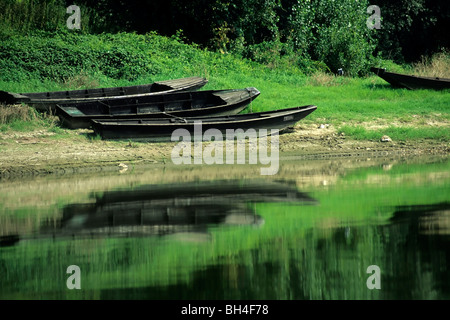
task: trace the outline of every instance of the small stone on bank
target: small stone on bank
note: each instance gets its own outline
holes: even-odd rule
[[[123,173],[127,171],[128,170],[128,166],[122,163],[121,162],[118,166],[119,168],[119,173]]]
[[[383,135],[380,140],[382,141],[380,142],[391,142],[392,140],[389,136],[385,135]]]

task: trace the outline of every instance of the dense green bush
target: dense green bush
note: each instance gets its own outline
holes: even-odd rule
[[[132,81],[137,79],[141,76],[153,75],[161,71],[151,58],[151,53],[145,49],[146,45],[151,46],[149,38],[142,36],[134,36],[120,34],[112,35],[105,34],[97,36],[83,35],[70,32],[59,31],[51,34],[42,32],[33,35],[12,37],[3,40],[0,46],[0,79],[6,81],[19,81],[32,78],[49,79],[59,82],[63,82],[81,73],[92,74],[100,74],[113,79],[122,79]]]
[[[376,44],[373,38],[374,31],[368,29],[366,22],[368,17],[367,10],[368,2],[348,0],[333,1],[321,0],[314,1],[308,0],[299,0],[284,3],[285,11],[280,15],[281,19],[278,39],[269,43],[265,42],[261,44],[247,46],[245,50],[245,56],[260,62],[273,64],[278,58],[285,61],[289,61],[297,66],[305,73],[310,73],[318,70],[335,72],[342,67],[348,75],[359,75],[367,72],[372,61],[372,55]]]
[[[324,21],[318,28],[315,37],[317,43],[312,54],[313,58],[325,62],[335,73],[340,66],[350,75],[354,75],[361,74],[369,69],[371,62],[372,53],[375,48],[374,42],[371,36],[374,31],[369,29],[366,24],[368,1],[362,1],[344,0],[339,3],[321,0],[320,2],[317,21]]]
[[[124,33],[92,35],[66,31],[48,32],[41,31],[24,36],[6,36],[0,44],[0,81],[13,82],[23,82],[29,80],[51,81],[59,83],[64,83],[81,76],[92,79],[108,79],[135,82],[140,80],[145,81],[158,77],[171,78],[187,76],[206,76],[211,73],[227,72],[231,70],[241,73],[257,72],[258,68],[264,67],[233,56],[229,54],[222,54],[213,52],[183,43],[180,35],[169,38],[152,33],[141,35],[130,33]]]
[[[175,0],[169,2],[160,0],[146,0],[138,3],[124,3],[118,0],[105,0],[97,1],[85,0],[80,2],[93,8],[98,16],[110,17],[105,19],[106,31],[119,29],[127,31],[147,32],[151,30],[156,30],[167,36],[174,34],[181,28],[190,43],[198,43],[202,46],[224,53],[230,52],[273,67],[290,65],[308,73],[316,71],[316,66],[327,66],[323,69],[335,72],[341,67],[347,70],[347,74],[354,75],[367,73],[374,46],[373,36],[366,26],[368,1],[340,0],[234,0],[226,1],[216,0],[193,0],[189,1]]]

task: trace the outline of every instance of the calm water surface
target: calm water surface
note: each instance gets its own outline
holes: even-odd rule
[[[450,299],[450,160],[444,159],[362,160],[304,161],[283,161],[278,175],[261,177],[258,167],[247,166],[137,167],[123,171],[55,177],[45,177],[0,181],[0,299],[320,299]],[[69,290],[68,285],[77,283],[66,268],[78,265],[80,289]]]

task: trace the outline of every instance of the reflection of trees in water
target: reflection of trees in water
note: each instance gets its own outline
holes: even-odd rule
[[[305,239],[304,255],[301,259],[301,274],[305,282],[300,291],[309,298],[318,299],[371,299],[375,298],[386,299],[448,299],[450,295],[450,279],[448,267],[450,263],[450,234],[448,226],[450,203],[436,203],[438,204],[405,206],[385,209],[394,212],[389,224],[354,226],[350,225],[334,228],[329,236],[322,235],[316,230],[311,230]],[[366,272],[369,265],[378,265],[381,270],[381,290],[369,290],[366,286],[366,280],[371,275]],[[434,229],[430,229],[430,220]]]
[[[448,267],[450,263],[450,231],[448,227],[450,203],[446,202],[436,204],[405,206],[396,207],[390,225],[386,227],[390,238],[385,240],[386,251],[390,253],[390,268],[385,280],[386,284],[390,288],[387,298],[399,296],[406,299],[432,299],[450,297],[450,279]],[[401,282],[401,286],[392,284]]]
[[[443,234],[441,227],[434,233],[424,232],[423,220],[438,215],[448,215],[449,203],[442,203],[433,205],[396,207],[390,223],[385,225],[337,226],[326,232],[312,228],[304,235],[291,239],[276,239],[262,245],[257,249],[241,251],[236,255],[221,257],[217,264],[195,272],[190,283],[130,290],[102,290],[103,298],[110,298],[136,295],[136,297],[152,299],[180,299],[187,297],[198,299],[441,299],[448,299],[450,295],[448,268],[450,258],[449,233]],[[381,272],[381,290],[369,290],[366,285],[366,281],[370,275],[366,271],[369,265],[379,265]]]
[[[392,220],[395,223],[408,221],[414,229],[417,229],[420,234],[433,235],[445,235],[450,236],[450,203],[445,202],[443,203],[424,205],[403,206],[397,207]]]

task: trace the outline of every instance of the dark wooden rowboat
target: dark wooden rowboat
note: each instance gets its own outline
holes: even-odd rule
[[[82,103],[75,106],[71,104],[58,104],[55,111],[65,126],[73,129],[82,128],[89,128],[91,125],[91,120],[100,119],[129,119],[164,118],[176,116],[181,117],[195,117],[215,115],[223,115],[236,114],[243,110],[247,105],[257,97],[260,93],[256,88],[251,87],[243,89],[223,90],[215,90],[188,92],[183,92],[132,98],[112,99]]]
[[[196,90],[204,86],[209,81],[200,77],[189,77],[185,78],[154,82],[150,84],[130,86],[105,88],[48,92],[28,93],[16,93],[0,91],[0,101],[7,104],[26,103],[34,107],[39,110],[46,110],[53,109],[56,104],[66,103],[77,103],[89,101],[96,101],[108,98],[109,99],[128,97],[138,97],[182,91],[191,91]]]
[[[383,79],[388,82],[393,86],[398,88],[417,89],[432,89],[437,90],[450,89],[450,79],[445,78],[429,77],[422,77],[410,75],[398,74],[400,73],[387,72],[386,69],[376,68],[372,67],[371,70],[373,72]]]
[[[270,134],[270,129],[282,130],[292,126],[297,122],[313,112],[317,107],[313,105],[304,106],[273,111],[235,115],[212,117],[178,118],[168,118],[124,120],[93,120],[93,130],[104,139],[128,139],[148,141],[171,141],[172,133],[177,129],[186,129],[193,139],[196,135],[202,134],[209,129],[215,129],[220,131],[225,138],[228,129],[235,130],[240,129],[245,130],[252,129],[256,130],[267,129],[267,133]],[[256,132],[260,138],[261,132]],[[201,131],[199,124],[201,121]]]

